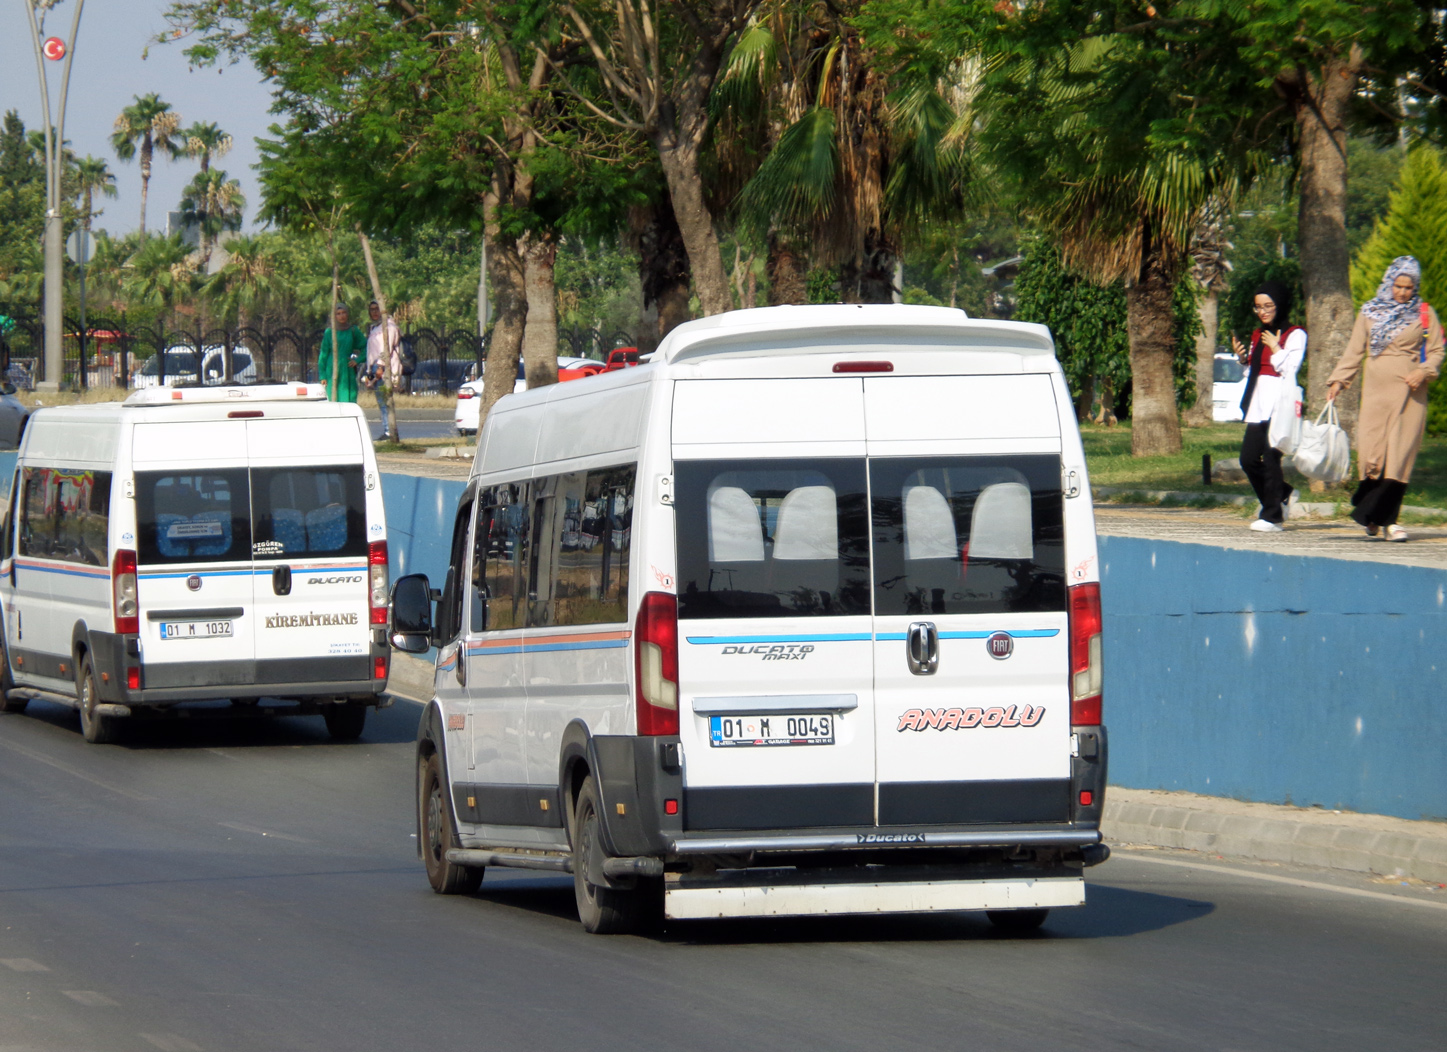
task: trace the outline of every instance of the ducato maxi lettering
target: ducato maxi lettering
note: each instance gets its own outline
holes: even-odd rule
[[[361,575],[349,575],[345,576],[319,577],[313,577],[308,579],[308,585],[324,585],[362,583],[363,579]]]
[[[994,728],[1033,727],[1039,724],[1045,713],[1045,707],[1028,705],[1011,707],[927,709],[910,709],[901,714],[895,731],[951,730],[981,728]]]
[[[816,649],[812,644],[762,644],[758,645],[727,645],[722,650],[723,655],[755,655],[767,661],[802,660]]]
[[[278,628],[323,627],[357,625],[359,621],[358,615],[354,613],[330,614],[309,613],[302,615],[274,615],[265,617],[265,625],[266,629]]]

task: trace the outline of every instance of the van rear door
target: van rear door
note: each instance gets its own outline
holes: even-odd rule
[[[359,423],[354,417],[311,417],[248,420],[246,426],[250,455],[255,562],[254,595],[257,630],[257,682],[283,684],[358,680],[362,689],[373,676],[369,654],[370,618],[365,464]]]
[[[1068,635],[1059,418],[1049,375],[1043,374],[869,378],[865,382],[872,522],[878,808],[881,826],[1008,824],[1068,821],[1070,756]]]
[[[250,489],[245,428],[232,420],[135,424],[132,446],[137,522],[138,594],[145,689],[169,689],[255,683],[256,619],[253,615]]]
[[[672,422],[678,579],[680,732],[685,758],[685,829],[770,829],[870,825],[874,817],[875,741],[862,380],[843,376],[837,379],[693,380],[676,381]]]

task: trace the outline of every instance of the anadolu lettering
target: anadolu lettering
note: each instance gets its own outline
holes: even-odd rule
[[[1044,706],[1011,706],[1006,707],[929,709],[910,709],[900,715],[896,731],[901,732],[909,730],[920,732],[930,729],[941,731],[980,728],[994,728],[1033,727],[1040,723],[1046,711]]]

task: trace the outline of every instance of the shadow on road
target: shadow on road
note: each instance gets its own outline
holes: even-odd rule
[[[1216,908],[1212,902],[1090,883],[1085,908],[1053,911],[1040,930],[1023,934],[1006,933],[994,927],[983,913],[946,913],[922,915],[862,916],[667,922],[644,937],[668,944],[706,946],[847,942],[923,942],[991,940],[1036,941],[1094,939],[1131,936],[1168,928],[1207,916]],[[495,880],[492,870],[476,897],[492,904],[577,922],[571,877],[508,876]]]
[[[322,716],[249,716],[244,708],[224,701],[198,704],[184,709],[193,715],[126,720],[117,746],[131,750],[320,746],[346,747],[355,744],[393,744],[414,742],[421,708],[414,702],[399,697],[391,708],[369,711],[361,738],[355,743],[330,739]],[[76,711],[62,704],[33,700],[17,718],[35,720],[80,736],[79,720]]]

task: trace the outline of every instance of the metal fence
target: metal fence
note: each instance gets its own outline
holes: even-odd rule
[[[204,328],[196,323],[176,320],[139,324],[121,316],[88,318],[84,330],[75,319],[66,318],[61,382],[72,389],[134,388],[185,383],[222,384],[237,382],[315,382],[323,330],[300,331],[292,328]],[[420,328],[402,333],[403,349],[416,359],[412,373],[402,378],[400,393],[448,395],[465,382],[481,375],[487,352],[487,339],[465,330]],[[10,311],[0,304],[0,373],[24,390],[46,380],[44,320],[29,310]],[[606,334],[602,329],[559,328],[558,354],[604,360],[612,349],[633,344],[633,336],[621,330]]]

